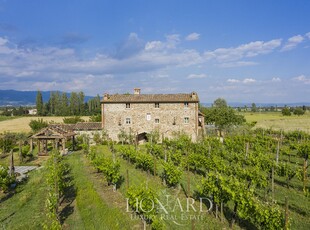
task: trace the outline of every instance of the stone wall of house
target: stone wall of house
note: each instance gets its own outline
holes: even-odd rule
[[[108,133],[110,139],[118,140],[118,135],[123,128],[127,134],[130,132],[134,135],[142,133],[150,133],[151,131],[158,130],[161,136],[171,138],[174,132],[181,132],[183,131],[190,136],[191,136],[193,141],[197,140],[198,130],[198,103],[189,102],[187,107],[184,103],[179,102],[171,103],[159,103],[159,108],[155,108],[155,103],[130,103],[130,108],[126,108],[126,103],[104,103],[102,107],[103,121],[103,127]],[[126,124],[126,118],[130,118],[130,124]],[[159,120],[159,124],[155,122]],[[188,124],[187,122],[188,117]]]
[[[90,143],[91,145],[95,144],[94,140],[93,139],[95,134],[97,133],[101,136],[99,137],[102,137],[102,130],[75,130],[74,132],[79,136],[83,135],[87,135],[89,138]]]

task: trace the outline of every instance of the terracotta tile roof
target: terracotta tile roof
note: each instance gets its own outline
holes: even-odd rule
[[[80,131],[78,130],[101,130],[102,128],[102,123],[100,122],[78,122],[76,125],[75,123],[74,130]]]
[[[51,124],[48,126],[54,129],[61,129],[68,132],[71,131],[94,130],[98,130],[102,129],[102,123],[100,122],[79,122],[75,124]]]
[[[188,94],[183,93],[177,94],[115,94],[111,95],[105,94],[102,103],[122,103],[141,102],[139,103],[146,102],[199,102],[199,98],[197,93],[193,92]]]

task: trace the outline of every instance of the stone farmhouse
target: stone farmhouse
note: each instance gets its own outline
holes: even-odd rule
[[[204,133],[204,116],[198,109],[199,98],[196,92],[175,94],[141,94],[140,89],[136,88],[134,90],[134,94],[112,94],[114,95],[105,94],[101,103],[102,117],[102,128],[106,130],[109,136],[112,140],[119,141],[118,136],[121,131],[122,130],[135,136],[139,142],[140,141],[148,137],[145,135],[153,131],[158,131],[161,138],[172,138],[175,133],[183,132],[190,136],[194,142]]]

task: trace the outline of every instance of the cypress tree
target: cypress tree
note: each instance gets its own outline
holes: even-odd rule
[[[42,93],[38,90],[36,98],[36,102],[37,114],[42,116],[43,114],[43,102]]]

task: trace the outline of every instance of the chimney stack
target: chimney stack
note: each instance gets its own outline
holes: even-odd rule
[[[109,94],[107,93],[105,93],[103,97],[104,102],[105,101],[109,99]]]
[[[140,90],[141,92],[140,88],[134,88],[134,95],[140,95]]]
[[[191,96],[193,99],[197,99],[197,93],[196,92],[193,92],[192,91]]]

